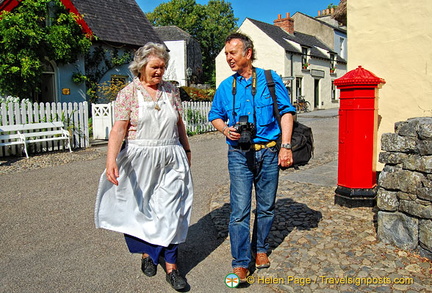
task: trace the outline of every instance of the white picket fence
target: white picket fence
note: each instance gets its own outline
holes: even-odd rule
[[[217,130],[213,126],[208,120],[208,114],[211,108],[212,102],[190,102],[184,101],[182,103],[183,109],[183,113],[182,117],[185,122],[187,132],[190,134],[198,134]]]
[[[65,128],[71,132],[72,136],[72,148],[86,148],[90,146],[89,127],[88,119],[89,117],[89,109],[87,101],[80,103],[0,103],[0,125],[7,125],[57,121],[61,121],[65,123]],[[203,133],[216,130],[207,119],[211,106],[211,102],[182,102],[183,110],[183,116],[188,134],[190,135]],[[92,115],[93,139],[107,140],[114,121],[114,102],[107,104],[92,104]],[[44,142],[46,143],[34,143],[29,150],[30,153],[45,152],[64,149],[63,143]],[[0,147],[0,157],[12,155],[20,154],[21,150],[19,146],[11,146],[9,147]]]
[[[72,139],[71,144],[73,148],[85,148],[90,146],[88,120],[88,102],[76,103],[24,103],[0,103],[0,125],[7,125],[58,121],[62,121],[65,125],[65,129],[70,131]],[[44,142],[46,143],[34,143],[29,152],[44,152],[63,149],[64,147],[62,143]],[[21,151],[19,147],[2,147],[0,150],[0,156],[16,155]]]
[[[185,122],[187,132],[190,134],[197,134],[216,130],[209,121],[207,117],[211,107],[211,102],[182,102],[183,109],[184,109],[182,117]],[[93,134],[93,139],[97,139],[104,140],[108,139],[114,120],[114,108],[115,102],[107,104],[92,104]]]

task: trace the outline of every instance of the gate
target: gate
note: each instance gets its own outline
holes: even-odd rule
[[[114,102],[107,104],[92,104],[92,111],[93,133],[93,139],[97,139],[106,140],[109,138],[109,134],[112,128],[114,120],[113,116],[114,108]]]

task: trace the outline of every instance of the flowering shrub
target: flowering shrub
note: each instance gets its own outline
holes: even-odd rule
[[[9,103],[17,103],[26,104],[31,104],[31,101],[28,99],[22,99],[22,100],[18,97],[6,96],[8,97],[4,98],[0,96],[0,111],[4,110],[3,109],[3,104],[7,112],[9,109]],[[3,119],[3,118],[0,112],[0,121],[4,120]]]
[[[18,97],[7,96],[6,98],[0,97],[0,104],[6,103],[4,104],[15,103],[23,103],[27,104],[32,102],[28,99],[22,99],[22,100]]]
[[[212,101],[215,93],[215,89],[200,89],[189,87],[182,87],[182,88],[188,95],[193,101]]]

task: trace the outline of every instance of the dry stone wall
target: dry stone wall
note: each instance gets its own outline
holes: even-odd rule
[[[379,156],[379,161],[385,165],[379,177],[379,187],[377,196],[378,218],[378,239],[390,243],[402,249],[419,251],[421,255],[432,259],[432,117],[423,117],[421,118],[414,118],[395,124],[395,133],[384,133],[381,139],[382,151]]]

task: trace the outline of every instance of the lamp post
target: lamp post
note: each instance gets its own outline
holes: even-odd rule
[[[291,100],[292,98],[292,88],[291,81],[295,80],[293,76],[289,76],[287,77],[282,77],[282,80],[290,95]]]
[[[189,66],[186,70],[187,86],[191,85],[190,84],[190,79],[192,75],[192,70]]]
[[[282,77],[282,80],[285,86],[288,87],[290,84],[293,79],[294,81],[294,77],[293,76],[290,76],[286,77]]]

